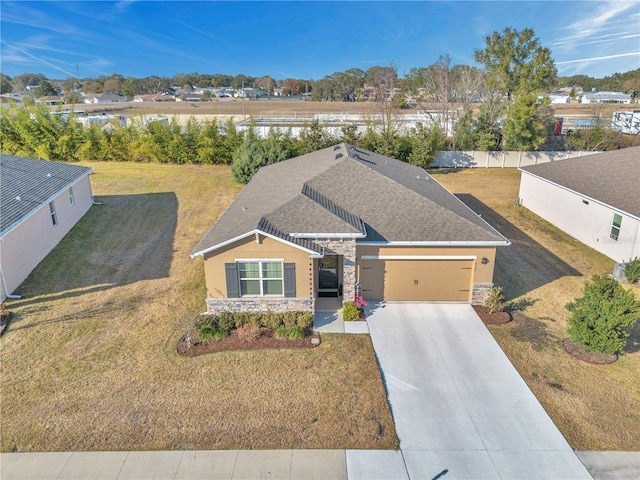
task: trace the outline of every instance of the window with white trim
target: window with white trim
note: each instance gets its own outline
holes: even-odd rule
[[[238,262],[238,269],[240,293],[241,296],[282,296],[284,292],[283,262],[257,261],[249,262]]]
[[[620,233],[621,226],[622,216],[618,214],[614,214],[614,215],[611,228],[610,237],[612,239],[617,241]]]
[[[69,190],[69,201],[71,206],[73,206],[75,203],[75,201],[72,187],[70,187]]]
[[[55,208],[54,202],[52,201],[50,202],[49,203],[49,207],[52,223],[54,227],[57,226],[58,222],[56,213]]]

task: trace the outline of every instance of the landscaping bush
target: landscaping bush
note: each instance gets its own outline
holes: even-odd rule
[[[196,331],[196,337],[200,342],[205,343],[214,340],[219,340],[226,337],[228,334],[228,332],[221,329],[214,325],[206,323],[199,326]]]
[[[297,312],[297,316],[296,323],[297,326],[303,329],[309,328],[313,325],[313,321],[314,317],[312,312]]]
[[[615,279],[605,276],[594,275],[591,280],[585,282],[583,296],[566,305],[567,310],[571,313],[568,323],[568,331],[572,341],[582,346],[585,351],[592,351],[609,354],[618,353],[625,345],[625,338],[629,335],[628,331],[636,322],[640,313],[640,301],[636,300],[631,290],[625,290]]]
[[[489,294],[484,303],[485,307],[489,308],[491,314],[495,311],[503,311],[505,307],[504,301],[504,297],[502,291],[502,287],[498,286],[493,286],[491,289]]]
[[[360,309],[356,306],[355,302],[350,301],[344,303],[343,308],[343,321],[355,321],[359,320],[360,316]]]
[[[304,338],[305,334],[304,329],[296,325],[286,327],[288,326],[281,326],[275,330],[275,337],[279,339],[287,339],[294,340]]]
[[[640,258],[636,257],[625,264],[624,273],[627,280],[631,283],[635,283],[640,281]]]
[[[229,332],[235,325],[235,321],[234,314],[227,312],[223,312],[218,315],[218,327],[222,330]]]

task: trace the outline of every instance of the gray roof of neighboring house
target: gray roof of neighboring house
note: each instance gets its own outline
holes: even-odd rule
[[[356,236],[360,241],[399,242],[431,242],[459,244],[477,243],[499,245],[509,243],[505,238],[419,167],[345,144],[334,146],[261,168],[192,252],[192,257],[212,250],[250,233],[267,227],[276,232],[278,237],[318,253],[323,250],[311,239],[295,237],[289,234]]]
[[[0,154],[0,237],[5,234],[30,215],[80,179],[92,172],[91,168],[75,165],[34,159],[10,155]]]
[[[539,177],[614,208],[640,218],[640,196],[639,192],[640,180],[640,146],[629,148],[547,163],[519,168],[520,170]]]

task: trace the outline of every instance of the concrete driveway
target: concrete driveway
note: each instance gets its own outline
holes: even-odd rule
[[[407,473],[411,479],[455,478],[482,479],[586,479],[592,478],[530,390],[470,306],[460,304],[400,303],[370,305],[367,319],[373,343],[382,371]]]

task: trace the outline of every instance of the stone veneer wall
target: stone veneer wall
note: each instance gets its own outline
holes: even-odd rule
[[[223,312],[230,312],[234,313],[243,312],[274,312],[297,311],[314,311],[314,300],[309,298],[290,298],[276,297],[272,298],[258,297],[248,297],[244,298],[207,298],[207,313],[211,314],[215,314]]]
[[[492,287],[495,284],[491,283],[474,283],[473,286],[471,304],[474,305],[483,305],[489,295]]]
[[[335,254],[343,256],[343,277],[342,281],[343,287],[343,301],[354,301],[356,290],[356,239],[314,239],[314,243],[321,245],[325,248],[325,254]]]

